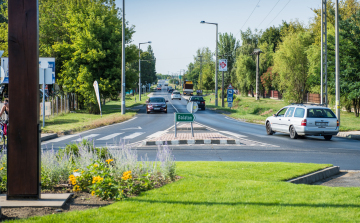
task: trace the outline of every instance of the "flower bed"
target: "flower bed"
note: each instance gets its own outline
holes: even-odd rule
[[[124,144],[114,147],[110,149],[106,147],[100,148],[96,148],[93,141],[83,139],[80,143],[67,145],[67,148],[56,151],[52,149],[43,151],[41,158],[41,185],[42,189],[53,190],[61,185],[68,187],[74,192],[87,192],[102,199],[109,199],[120,200],[126,197],[137,195],[142,191],[149,190],[175,180],[175,165],[174,158],[168,146],[159,146],[158,148],[156,161],[149,161],[146,157],[139,162],[137,151]],[[6,171],[6,160],[6,152],[2,152],[0,159],[0,175],[1,179],[0,186],[2,192],[6,191],[7,176]]]

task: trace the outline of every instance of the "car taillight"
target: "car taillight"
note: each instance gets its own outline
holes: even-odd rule
[[[305,119],[304,118],[301,122],[301,126],[306,126],[307,124],[307,120]]]
[[[337,120],[337,127],[339,127],[339,120]]]
[[[204,100],[203,102],[202,100],[201,104],[205,104]]]

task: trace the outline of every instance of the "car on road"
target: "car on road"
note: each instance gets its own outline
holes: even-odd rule
[[[162,90],[162,89],[161,85],[158,85],[157,88],[157,90]]]
[[[203,97],[197,96],[191,96],[188,101],[190,102],[194,102],[198,104],[199,109],[205,110],[205,99],[204,101]]]
[[[171,100],[176,99],[182,100],[181,99],[181,95],[179,91],[173,91],[171,95]]]
[[[172,86],[168,86],[167,89],[168,91],[172,89]]]
[[[160,97],[150,97],[146,102],[146,110],[148,115],[151,112],[163,112],[167,113],[167,103],[168,101],[164,99],[166,98]]]
[[[168,93],[173,93],[174,91],[174,89],[170,89],[169,88]]]
[[[331,140],[332,136],[338,134],[339,130],[339,121],[335,114],[329,108],[318,105],[295,104],[286,106],[278,111],[277,113],[272,116],[267,118],[265,122],[266,130],[267,134],[271,135],[277,132],[285,133],[290,134],[291,139],[295,139],[299,136],[323,136],[327,140]]]

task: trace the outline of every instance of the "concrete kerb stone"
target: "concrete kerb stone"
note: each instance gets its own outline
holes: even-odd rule
[[[311,184],[329,177],[338,174],[340,171],[340,167],[338,166],[334,166],[332,167],[326,168],[322,170],[317,171],[306,175],[289,180],[286,182],[297,184]]]
[[[43,133],[45,134],[41,134],[41,142],[53,139],[58,138],[58,135],[55,133]]]
[[[144,140],[143,145],[147,146],[160,145],[166,145],[164,144],[173,145],[187,145],[185,144],[192,145],[197,145],[208,144],[206,145],[213,144],[223,144],[221,145],[232,144],[232,145],[236,144],[241,145],[240,140],[233,140],[229,139],[221,140],[201,139],[192,139],[190,140],[180,140],[162,141],[164,140],[156,141],[145,141]]]

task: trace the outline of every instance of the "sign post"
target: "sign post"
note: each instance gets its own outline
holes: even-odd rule
[[[101,116],[102,117],[101,102],[99,93],[99,89],[98,82],[95,80],[93,84],[94,89],[96,94],[97,102],[98,102]]]
[[[229,107],[231,108],[233,104],[233,91],[234,93],[232,85],[230,84],[227,89],[227,95],[228,107]]]
[[[175,137],[177,137],[177,132],[176,123],[179,122],[190,122],[192,123],[196,119],[194,115],[191,113],[175,113]]]
[[[222,71],[222,107],[224,107],[224,71],[227,71],[227,59],[220,59],[219,62],[219,71]]]

